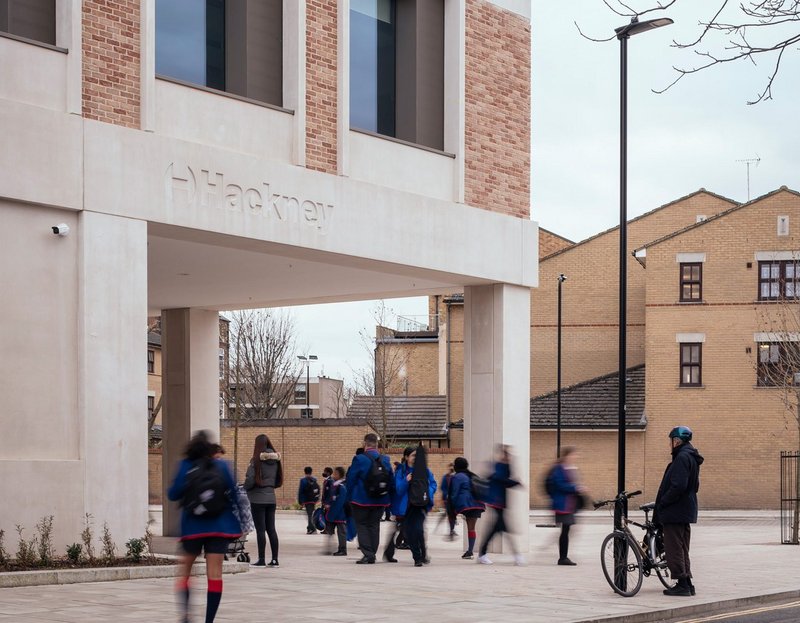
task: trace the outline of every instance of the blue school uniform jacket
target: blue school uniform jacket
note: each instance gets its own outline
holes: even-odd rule
[[[345,507],[348,495],[345,481],[338,481],[331,486],[329,496],[330,504],[327,508],[325,516],[326,523],[341,523],[343,524],[347,522],[347,517],[345,511]]]
[[[228,466],[224,461],[217,459],[213,461],[217,468],[222,472],[230,493],[227,505],[222,514],[214,518],[198,517],[183,510],[181,516],[181,541],[200,538],[217,537],[234,539],[241,537],[241,529],[238,521],[233,513],[233,502],[231,498],[236,489],[232,474]],[[195,463],[184,458],[179,465],[178,471],[172,484],[168,491],[168,498],[173,501],[181,501],[187,488],[187,472]]]
[[[453,474],[448,473],[443,476],[439,487],[444,505],[449,503],[449,497],[450,483],[452,479]]]
[[[367,495],[364,481],[371,468],[372,461],[379,456],[387,471],[391,474],[392,468],[388,455],[380,455],[376,449],[370,448],[362,454],[354,456],[352,463],[348,470],[346,479],[348,486],[350,500],[353,505],[369,507],[386,507],[390,506],[395,482],[391,481],[389,494],[380,498],[374,498]]]
[[[413,468],[401,464],[395,472],[395,491],[392,502],[392,514],[399,517],[403,517],[407,513],[408,507],[408,492],[410,483],[406,477],[413,472]],[[427,507],[428,510],[432,509],[434,496],[437,489],[437,484],[434,476],[430,469],[428,469],[428,481],[429,503]]]
[[[470,510],[485,510],[485,505],[473,497],[472,492],[471,480],[468,474],[464,472],[457,472],[452,478],[450,484],[450,499],[457,514]]]
[[[317,500],[307,496],[305,492],[305,486],[308,480],[316,482],[316,478],[313,476],[305,476],[299,480],[299,485],[298,494],[297,498],[300,505],[311,504],[315,504]]]
[[[575,496],[578,492],[577,486],[573,481],[568,472],[561,463],[553,466],[552,479],[554,491],[552,495],[552,510],[557,514],[569,514],[575,512]]]
[[[489,485],[486,503],[489,507],[503,509],[506,507],[507,499],[506,497],[507,489],[521,484],[510,477],[510,466],[508,463],[496,462],[493,474],[489,477]]]

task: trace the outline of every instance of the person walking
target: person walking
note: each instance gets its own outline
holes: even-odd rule
[[[469,463],[465,457],[457,457],[454,462],[455,473],[450,482],[450,498],[455,513],[463,515],[467,526],[468,536],[468,548],[461,558],[471,560],[474,556],[473,552],[477,534],[476,529],[477,522],[485,509],[485,505],[474,498],[472,483],[473,474],[469,470]]]
[[[307,534],[316,534],[317,530],[313,522],[313,515],[316,504],[320,499],[320,487],[318,481],[313,475],[313,468],[307,465],[304,469],[304,477],[300,478],[297,498],[298,502],[304,509],[307,515]]]
[[[507,503],[507,490],[521,484],[511,477],[511,458],[509,447],[505,445],[498,445],[498,459],[494,466],[494,470],[489,479],[488,497],[486,505],[494,509],[495,515],[493,525],[484,538],[479,551],[478,563],[489,565],[494,564],[487,555],[488,547],[493,538],[498,535],[502,538],[504,533],[509,535],[509,541],[513,554],[515,565],[520,566],[524,564],[524,559],[517,549],[513,536],[508,528],[505,518],[505,511]]]
[[[335,480],[333,476],[333,469],[329,467],[325,467],[322,472],[323,482],[322,480],[321,499],[321,504],[324,509],[326,504],[330,504],[329,499],[330,492]]]
[[[390,510],[395,519],[394,525],[382,557],[385,562],[392,563],[398,562],[394,556],[396,547],[401,548],[401,543],[405,542],[403,523],[408,504],[407,487],[407,477],[410,473],[408,462],[408,458],[414,450],[411,446],[404,448],[402,460],[395,464],[394,477],[394,489],[392,495]]]
[[[347,482],[353,517],[356,524],[359,546],[363,556],[356,564],[374,564],[380,543],[380,521],[386,507],[390,505],[391,498],[394,488],[394,482],[389,457],[380,453],[377,448],[379,438],[373,432],[364,436],[364,452],[355,456],[347,473]]]
[[[332,553],[333,556],[347,556],[346,526],[348,517],[348,494],[346,484],[344,467],[339,466],[334,469],[335,479],[329,491],[328,502],[324,505],[326,533],[332,537],[335,533],[338,541],[338,549]]]
[[[561,526],[561,532],[559,538],[559,554],[558,565],[565,566],[573,566],[577,564],[568,558],[570,528],[575,524],[575,514],[582,505],[583,499],[581,495],[585,488],[577,482],[576,451],[574,447],[567,446],[562,448],[560,456],[551,468],[546,479],[545,486],[548,494],[551,498],[551,507],[554,512],[556,524]]]
[[[654,515],[654,523],[663,525],[663,536],[666,561],[672,578],[677,580],[677,585],[662,592],[669,596],[694,596],[696,592],[692,579],[691,567],[689,554],[691,535],[691,524],[697,522],[698,508],[699,472],[704,459],[690,442],[693,436],[691,429],[685,426],[679,426],[672,429],[669,434],[672,459],[666,468],[657,494]]]
[[[441,480],[440,489],[444,511],[444,515],[439,519],[436,530],[445,518],[448,521],[449,531],[446,539],[452,541],[458,536],[455,530],[457,516],[455,512],[449,495],[450,489],[450,484],[455,471],[451,462],[448,466],[448,472],[443,475]]]
[[[405,526],[406,538],[411,550],[415,566],[420,567],[430,562],[425,543],[425,533],[424,524],[427,514],[432,507],[437,486],[434,474],[427,468],[427,453],[421,444],[410,453],[407,460],[409,471],[406,477],[407,497],[407,507],[404,522]]]
[[[258,559],[252,566],[257,567],[278,567],[279,543],[275,522],[277,501],[275,490],[283,485],[283,473],[280,454],[276,452],[268,436],[262,433],[255,438],[253,456],[247,469],[244,486],[250,501],[257,539]],[[272,559],[267,564],[265,559],[266,539],[268,535]]]
[[[182,503],[180,541],[183,552],[180,558],[179,574],[176,583],[182,623],[189,623],[190,581],[191,571],[196,558],[204,552],[206,556],[207,588],[206,623],[213,623],[220,604],[223,590],[222,571],[223,559],[228,550],[230,541],[241,537],[241,528],[233,510],[234,499],[230,495],[236,488],[232,473],[224,461],[213,458],[209,431],[200,431],[193,436],[185,451],[185,457],[179,465],[177,473],[168,491],[168,499]]]

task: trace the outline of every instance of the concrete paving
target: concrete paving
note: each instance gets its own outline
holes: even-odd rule
[[[351,543],[347,559],[320,555],[326,536],[305,534],[305,520],[298,514],[279,514],[278,527],[281,545],[280,569],[254,569],[247,573],[227,577],[218,622],[239,622],[257,619],[289,623],[303,621],[403,621],[409,618],[466,623],[476,621],[575,622],[643,613],[653,620],[654,611],[799,589],[800,551],[797,546],[779,545],[779,526],[774,513],[711,513],[694,528],[692,554],[698,595],[694,598],[667,598],[655,577],[645,578],[641,592],[634,599],[614,595],[603,576],[599,560],[600,543],[611,527],[611,517],[601,512],[593,513],[573,529],[570,557],[580,564],[576,567],[555,566],[557,530],[534,527],[545,518],[535,513],[529,525],[531,540],[527,567],[514,567],[510,555],[492,555],[495,565],[487,566],[461,560],[462,542],[446,542],[441,534],[428,534],[432,565],[414,569],[408,551],[398,552],[399,564],[354,565],[359,553]],[[177,620],[171,579],[156,579],[0,590],[0,623],[145,621],[170,622]],[[192,599],[195,622],[204,620],[205,583],[197,580]],[[429,532],[438,519],[429,518]]]

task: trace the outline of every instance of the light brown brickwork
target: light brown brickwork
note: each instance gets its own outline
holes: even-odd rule
[[[380,349],[388,348],[400,351],[399,357],[405,361],[404,369],[397,376],[391,384],[388,391],[389,395],[425,396],[439,395],[439,378],[438,351],[439,347],[437,342],[399,342],[388,344],[379,344]]]
[[[140,128],[140,0],[84,0],[82,19],[83,83],[82,87],[83,117],[132,128]]]
[[[330,0],[307,0],[306,45],[306,167],[329,173],[337,173],[337,55],[338,35],[337,2]]]
[[[539,229],[539,258],[543,258],[559,251],[573,245],[573,242],[541,227]]]
[[[530,217],[530,22],[485,0],[466,0],[466,76],[465,99],[466,130],[465,141],[465,202],[470,205],[523,218]]]
[[[148,452],[148,503],[156,505],[163,503],[163,482],[162,478],[163,456],[161,449],[154,449],[150,448]]]

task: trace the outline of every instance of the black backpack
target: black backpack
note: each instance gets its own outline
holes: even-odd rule
[[[186,476],[187,484],[181,504],[185,511],[194,516],[206,518],[215,518],[222,514],[228,504],[228,485],[220,469],[213,459],[202,459],[193,463]]]
[[[477,475],[478,474],[470,473],[471,491],[473,498],[478,501],[484,501],[488,500],[490,483],[488,479],[487,479]]]
[[[306,501],[313,501],[315,502],[319,500],[320,492],[320,488],[318,483],[316,479],[310,476],[306,477],[303,489],[303,493]]]
[[[408,497],[409,504],[415,507],[419,507],[426,508],[430,501],[428,476],[421,478],[412,477],[412,478],[409,484]]]
[[[382,456],[379,455],[375,458],[369,457],[371,461],[371,466],[364,479],[364,484],[367,495],[373,498],[380,498],[389,494],[392,475],[390,470],[388,470],[382,460]]]

